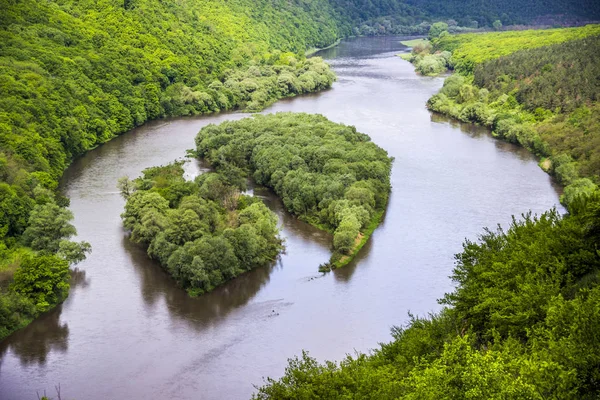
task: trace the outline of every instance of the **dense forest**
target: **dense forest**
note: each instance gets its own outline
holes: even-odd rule
[[[322,116],[299,113],[278,113],[269,115],[259,115],[239,121],[225,122],[217,126],[210,125],[202,129],[196,138],[197,154],[206,160],[218,171],[242,170],[253,178],[257,184],[269,187],[281,198],[286,209],[294,215],[320,228],[334,232],[334,254],[331,261],[333,268],[347,263],[365,241],[379,222],[386,206],[390,189],[390,173],[392,160],[385,151],[373,143],[367,135],[357,132],[355,128],[331,122]]]
[[[597,399],[600,394],[600,329],[600,191],[591,196],[582,198],[570,208],[570,214],[562,218],[554,209],[538,217],[527,215],[513,222],[508,229],[486,230],[476,242],[466,241],[462,252],[456,256],[456,265],[452,278],[457,284],[456,289],[440,301],[448,306],[437,314],[424,318],[412,317],[409,325],[392,329],[393,341],[382,345],[371,353],[349,356],[339,363],[328,362],[321,364],[307,354],[290,360],[284,376],[278,380],[268,379],[255,395],[255,399],[511,399]]]
[[[132,181],[124,178],[119,181],[120,192],[126,199],[125,211],[122,215],[124,226],[131,231],[131,240],[145,246],[150,257],[159,261],[161,265],[191,295],[203,294],[246,271],[273,261],[282,249],[282,240],[278,237],[277,217],[257,198],[242,194],[246,181],[244,174],[232,167],[221,173],[204,173],[194,181],[186,181],[183,177],[184,171],[180,162],[161,167],[154,167],[144,170],[142,176]]]
[[[426,35],[431,25],[436,22],[448,23],[451,33],[479,29],[488,29],[494,27],[497,22],[504,26],[521,25],[553,25],[562,26],[600,20],[600,5],[596,2],[583,0],[571,1],[507,0],[509,1],[478,0],[330,0],[338,12],[352,27],[352,33],[356,35],[379,35],[383,34]]]

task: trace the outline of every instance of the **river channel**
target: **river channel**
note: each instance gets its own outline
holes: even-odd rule
[[[397,37],[353,38],[319,54],[330,62],[339,78],[330,90],[313,95],[279,101],[263,113],[286,111],[320,113],[334,121],[354,125],[394,157],[391,197],[384,220],[354,261],[347,267],[324,275],[317,272],[318,265],[329,259],[331,236],[287,215],[278,200],[266,191],[255,191],[280,217],[287,250],[273,266],[256,269],[199,298],[189,298],[139,247],[129,242],[120,219],[124,203],[115,186],[119,176],[137,177],[144,168],[164,164],[184,156],[199,129],[208,124],[248,116],[240,113],[154,121],[127,133],[77,159],[63,176],[62,190],[70,198],[79,240],[90,241],[94,251],[74,272],[71,292],[65,303],[0,343],[0,400],[37,400],[36,391],[56,397],[54,386],[60,384],[62,399],[248,399],[265,376],[281,376],[289,358],[305,349],[320,360],[341,360],[346,354],[375,348],[379,342],[391,340],[390,326],[406,323],[409,311],[420,316],[441,309],[436,300],[452,289],[453,255],[460,251],[465,238],[475,239],[484,227],[506,226],[513,216],[530,210],[537,214],[558,204],[558,190],[526,150],[493,139],[485,129],[453,122],[428,112],[424,103],[441,88],[444,78],[416,76],[411,65],[395,55],[406,50]],[[190,176],[203,170],[196,162],[185,165]]]

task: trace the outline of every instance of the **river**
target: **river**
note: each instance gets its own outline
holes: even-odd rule
[[[255,191],[281,219],[287,250],[273,266],[256,269],[199,298],[190,298],[137,246],[128,241],[120,219],[124,203],[115,186],[119,176],[137,177],[143,168],[172,162],[194,146],[195,133],[206,124],[248,116],[240,113],[154,121],[121,136],[78,159],[66,172],[60,186],[70,198],[79,240],[90,241],[94,252],[74,270],[71,294],[62,305],[0,343],[0,399],[36,400],[36,391],[55,397],[54,386],[60,384],[62,398],[94,400],[146,398],[183,399],[247,399],[265,376],[281,376],[289,358],[305,349],[320,360],[338,360],[355,351],[366,351],[391,338],[390,326],[406,323],[409,311],[420,316],[441,309],[436,300],[452,289],[453,254],[459,252],[464,238],[474,239],[484,228],[509,223],[512,216],[531,210],[537,214],[558,204],[557,189],[527,150],[493,139],[485,129],[452,122],[426,111],[426,100],[440,89],[444,79],[416,76],[411,65],[394,55],[407,49],[394,37],[353,38],[319,54],[331,63],[339,78],[330,91],[281,101],[263,112],[287,111],[320,113],[334,121],[354,125],[395,158],[392,174],[393,189],[384,221],[351,265],[323,276],[316,271],[319,264],[329,259],[331,236],[288,216],[270,192]],[[198,173],[201,167],[195,161],[185,165],[190,176]]]

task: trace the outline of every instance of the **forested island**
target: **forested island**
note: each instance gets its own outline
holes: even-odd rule
[[[131,240],[145,246],[150,257],[159,261],[162,267],[191,295],[203,294],[246,271],[272,262],[283,248],[277,225],[277,217],[257,198],[242,194],[246,181],[244,175],[232,168],[223,173],[215,172],[204,173],[193,181],[186,181],[183,177],[184,171],[180,161],[166,166],[147,168],[141,177],[130,182],[126,177],[119,182],[122,195],[126,198],[125,210],[122,215],[124,226],[131,231]]]
[[[257,184],[269,187],[281,198],[286,209],[295,216],[319,228],[332,232],[334,252],[327,267],[337,268],[347,264],[365,243],[382,218],[390,191],[390,173],[392,160],[383,149],[372,143],[367,135],[357,132],[355,128],[331,122],[322,116],[299,113],[279,113],[267,115],[259,115],[239,121],[227,121],[217,126],[209,125],[201,130],[196,139],[197,154],[218,171],[242,171],[252,177]]]

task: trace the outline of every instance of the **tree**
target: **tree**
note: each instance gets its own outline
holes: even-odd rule
[[[495,20],[492,25],[495,30],[500,30],[502,27],[503,26],[500,20]]]
[[[16,271],[14,277],[14,282],[11,287],[12,290],[27,297],[32,300],[40,311],[44,311],[63,300],[67,295],[69,287],[69,263],[64,259],[51,255],[44,255],[42,256],[28,256],[22,259],[20,266]]]
[[[433,24],[432,25],[429,31],[428,36],[429,40],[432,40],[438,38],[442,33],[443,32],[447,32],[448,30],[448,24],[444,22],[437,22]]]
[[[49,203],[35,206],[31,213],[29,220],[29,226],[25,231],[23,235],[23,239],[25,243],[35,250],[42,250],[54,253],[58,252],[60,248],[60,242],[64,239],[68,239],[76,234],[76,229],[70,222],[73,218],[73,214],[68,210],[60,207],[54,203]]]

